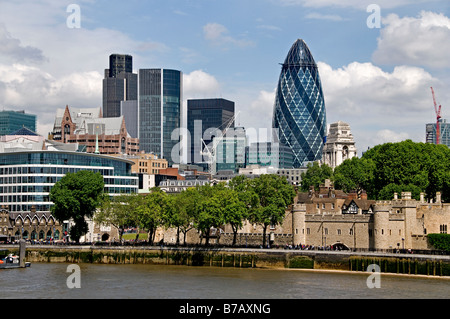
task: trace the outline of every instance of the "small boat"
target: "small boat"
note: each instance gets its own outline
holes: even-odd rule
[[[20,262],[19,257],[11,254],[6,257],[2,259],[0,259],[0,269],[6,269],[23,268],[20,266]],[[25,262],[25,267],[30,267],[31,263],[29,262]]]

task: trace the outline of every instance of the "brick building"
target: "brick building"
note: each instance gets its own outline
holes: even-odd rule
[[[131,137],[127,131],[124,116],[113,118],[103,118],[101,108],[85,109],[70,109],[67,105],[65,109],[58,109],[55,119],[54,127],[49,139],[65,143],[73,144],[74,142],[85,147],[82,150],[88,153],[96,153],[108,155],[119,154],[126,154],[131,155],[139,153],[139,139]]]

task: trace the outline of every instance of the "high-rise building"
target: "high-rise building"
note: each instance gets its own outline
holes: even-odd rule
[[[233,121],[230,127],[234,128],[235,103],[231,101],[221,98],[216,98],[212,99],[195,99],[187,101],[187,127],[191,137],[190,148],[190,159],[188,159],[188,163],[199,163],[203,162],[201,153],[204,147],[202,139],[206,145],[210,144],[214,136],[217,136],[217,129],[221,132],[226,128],[230,121]]]
[[[357,156],[357,151],[354,139],[350,129],[350,125],[341,121],[339,121],[330,125],[329,133],[324,147],[323,152],[322,162],[334,169],[341,164],[346,160]]]
[[[25,111],[0,111],[0,136],[4,135],[8,135],[24,127],[25,127],[34,132],[36,131],[36,115],[26,114]]]
[[[446,119],[440,119],[440,131],[439,144],[448,145],[446,146],[450,147],[450,124],[449,122],[448,124]],[[437,123],[431,123],[426,125],[426,143],[436,144],[436,129]]]
[[[257,165],[265,167],[267,166],[272,167],[276,169],[288,169],[293,167],[293,154],[291,149],[285,145],[281,145],[277,143],[265,142],[258,142],[256,143],[251,143],[246,152],[246,165]]]
[[[234,128],[230,128],[225,135],[217,145],[215,153],[215,158],[216,170],[212,172],[214,174],[219,171],[233,171],[234,173],[238,173],[240,168],[244,168],[246,160],[246,153],[247,139],[246,132],[245,128],[241,127]],[[214,143],[214,137],[213,140]]]
[[[182,120],[182,71],[163,69],[139,69],[139,129],[140,149],[145,152],[155,154],[161,158],[167,159],[170,166],[174,163],[178,163],[181,159],[177,158],[172,159],[172,150],[181,140],[172,140],[172,132],[176,129],[181,128]]]
[[[275,128],[274,141],[286,145],[292,149],[294,156],[294,167],[297,168],[303,166],[305,162],[320,160],[322,156],[322,152],[326,136],[326,114],[324,98],[318,68],[308,47],[303,40],[298,39],[291,48],[283,64],[277,89],[273,119],[273,128]]]
[[[121,117],[121,101],[126,101],[137,100],[137,74],[132,73],[132,57],[128,55],[111,54],[109,69],[105,69],[105,77],[103,81],[103,117]]]

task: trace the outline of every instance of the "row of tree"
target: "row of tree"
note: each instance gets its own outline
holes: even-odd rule
[[[285,178],[274,175],[264,175],[251,179],[244,176],[237,176],[227,184],[223,183],[188,189],[178,194],[167,194],[155,187],[148,195],[130,194],[124,194],[110,198],[103,193],[103,180],[100,174],[96,174],[89,172],[80,172],[67,175],[51,189],[51,199],[54,203],[52,210],[53,215],[60,221],[71,219],[76,223],[70,230],[71,238],[78,241],[81,236],[87,232],[85,217],[92,218],[99,224],[111,223],[120,230],[120,241],[125,227],[135,227],[147,231],[150,244],[154,242],[156,231],[160,227],[177,229],[177,236],[176,243],[180,245],[180,238],[182,234],[185,244],[187,233],[195,228],[205,239],[205,244],[209,245],[210,229],[230,225],[233,231],[233,246],[236,242],[237,232],[241,229],[245,220],[263,227],[263,245],[265,245],[267,226],[282,224],[287,207],[292,204],[296,194],[294,189]]]
[[[329,166],[316,163],[309,165],[307,172],[302,175],[302,191],[308,191],[311,185],[317,187],[327,179],[332,180],[336,189],[341,189],[347,192],[354,191],[366,191],[370,199],[388,200],[392,198],[394,192],[400,193],[406,191],[412,192],[412,197],[418,200],[421,192],[425,192],[428,199],[434,198],[437,192],[442,192],[443,200],[450,201],[450,150],[447,146],[412,142],[410,139],[399,143],[388,143],[376,146],[364,153],[360,159],[356,157],[345,161],[333,171]]]

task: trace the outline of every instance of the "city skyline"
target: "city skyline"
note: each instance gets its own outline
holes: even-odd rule
[[[425,143],[425,125],[436,121],[429,86],[435,87],[438,103],[443,105],[443,118],[450,118],[448,102],[450,93],[446,88],[450,85],[448,50],[450,39],[450,13],[448,1],[412,1],[408,0],[378,1],[381,17],[380,28],[371,28],[367,22],[373,13],[366,10],[372,1],[293,0],[231,1],[224,3],[213,1],[181,2],[133,1],[124,6],[119,1],[110,1],[107,6],[98,1],[84,0],[76,2],[80,9],[80,28],[70,28],[67,22],[73,12],[67,12],[70,2],[45,0],[35,1],[25,0],[10,2],[0,0],[0,41],[3,45],[0,51],[0,106],[5,109],[22,110],[38,116],[37,132],[45,136],[51,129],[54,111],[67,105],[79,108],[102,106],[102,74],[108,67],[108,57],[114,53],[132,55],[134,60],[134,71],[146,68],[180,69],[184,75],[184,103],[191,98],[223,98],[235,101],[239,117],[235,124],[249,128],[270,128],[280,67],[289,48],[296,39],[303,38],[314,54],[320,72],[327,110],[327,122],[332,123],[340,120],[350,124],[359,153],[378,144],[409,139]]]

